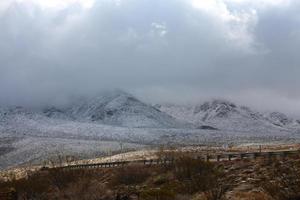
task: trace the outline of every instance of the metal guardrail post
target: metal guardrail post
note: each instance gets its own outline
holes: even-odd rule
[[[271,161],[273,154],[272,152],[268,152],[267,155],[269,161]]]
[[[206,155],[206,161],[209,162],[210,160],[210,155]]]
[[[279,155],[283,158],[281,159],[284,159],[289,155],[285,152],[283,152]]]
[[[256,160],[258,156],[258,153],[253,153],[253,157],[255,161]]]
[[[245,155],[246,154],[241,153],[240,155],[240,159],[243,160]]]

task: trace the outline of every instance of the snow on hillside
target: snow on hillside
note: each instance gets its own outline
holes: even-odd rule
[[[52,108],[53,112],[47,112],[48,116],[53,117],[59,116],[64,119],[68,116],[79,121],[85,121],[111,125],[115,126],[134,127],[161,128],[179,128],[183,126],[188,126],[183,123],[164,113],[152,106],[144,103],[140,101],[133,96],[127,93],[120,91],[112,91],[103,93],[95,97],[90,99],[80,100],[76,102],[64,111]]]
[[[188,122],[192,123],[199,127],[206,125],[222,130],[241,132],[254,132],[262,134],[274,132],[289,131],[291,127],[290,125],[295,125],[292,127],[300,129],[300,125],[297,121],[290,119],[283,114],[276,113],[264,114],[257,112],[253,111],[249,108],[244,106],[238,106],[231,102],[223,100],[214,100],[212,101],[202,103],[204,104],[195,105],[191,106],[191,105],[186,106],[182,105],[173,105],[169,104],[165,105],[157,105],[157,108],[164,112],[165,112],[179,120],[184,120]]]
[[[182,121],[189,122],[195,124],[201,124],[194,116],[194,106],[188,105],[181,105],[169,104],[165,104],[159,105],[161,104],[156,104],[155,107],[163,112],[164,112],[177,119]]]
[[[300,129],[300,120],[296,120],[292,118],[291,118],[284,114],[279,112],[272,112],[267,114],[266,115],[266,119],[276,126],[285,127],[293,129]]]
[[[286,142],[300,140],[299,122],[279,113],[262,114],[245,107],[236,105],[227,101],[216,100],[193,106],[161,105],[152,106],[142,102],[131,95],[120,91],[114,91],[101,94],[94,98],[75,101],[65,108],[51,107],[36,109],[18,107],[0,108],[0,163],[2,168],[36,160],[40,160],[57,151],[61,151],[66,153],[90,156],[110,148],[109,144],[127,143],[134,148],[140,145],[187,144],[210,144],[219,145],[231,143],[282,141]]]
[[[33,124],[36,120],[49,122],[58,121],[65,121],[82,122],[99,124],[123,127],[138,128],[175,128],[190,127],[190,124],[184,123],[176,119],[152,106],[140,101],[130,94],[120,91],[112,91],[103,93],[93,98],[75,100],[68,105],[62,108],[52,106],[41,109],[34,109],[18,107],[1,108],[0,113],[0,124],[10,120],[14,120],[18,121],[18,125],[23,124],[22,119],[30,119]]]
[[[82,140],[76,139],[47,138],[31,137],[16,140],[11,144],[13,149],[4,155],[0,156],[0,169],[8,166],[12,167],[26,163],[36,164],[63,155],[71,155],[78,158],[93,158],[104,154],[113,151],[120,151],[120,145],[118,142]],[[134,144],[130,143],[123,143],[123,148],[138,149],[143,148],[143,145]]]

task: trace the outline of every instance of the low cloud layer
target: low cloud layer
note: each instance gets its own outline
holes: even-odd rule
[[[92,95],[104,89],[119,88],[132,92],[146,100],[156,102],[162,101],[187,102],[222,97],[258,108],[284,111],[294,115],[300,115],[300,93],[298,92],[300,84],[300,55],[300,3],[296,0],[156,0],[72,0],[65,1],[47,0],[8,0],[0,2],[0,104],[37,105],[48,103],[60,103],[75,95]]]

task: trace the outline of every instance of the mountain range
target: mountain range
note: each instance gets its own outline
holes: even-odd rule
[[[157,108],[179,120],[188,122],[193,124],[197,127],[205,127],[210,126],[216,129],[223,130],[227,130],[239,132],[240,131],[251,131],[262,132],[262,135],[264,132],[277,131],[284,131],[299,129],[300,127],[300,121],[295,119],[291,118],[284,114],[279,112],[275,112],[265,113],[254,111],[248,107],[244,106],[239,106],[231,102],[224,100],[214,100],[202,103],[198,105],[176,105],[170,104],[160,105],[156,105]]]
[[[59,152],[65,154],[74,154],[84,157],[100,154],[108,150],[118,150],[120,147],[119,143],[124,143],[126,148],[143,148],[149,145],[172,144],[213,144],[259,142],[286,142],[299,140],[300,132],[300,121],[289,117],[282,113],[276,112],[267,113],[254,111],[248,107],[240,106],[225,100],[214,100],[192,105],[159,104],[153,105],[143,102],[132,95],[119,90],[104,92],[92,98],[81,98],[75,99],[66,106],[48,106],[40,108],[8,107],[0,107],[0,168],[46,159]]]

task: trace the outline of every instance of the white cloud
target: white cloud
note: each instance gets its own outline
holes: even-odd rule
[[[24,0],[0,1],[0,9],[8,11],[0,17],[0,103],[23,103],[25,98],[29,102],[48,102],[60,95],[68,95],[76,93],[93,93],[100,88],[122,88],[154,94],[157,92],[176,99],[176,95],[201,94],[201,96],[230,95],[237,98],[242,91],[265,91],[271,91],[284,99],[300,99],[298,92],[300,81],[298,76],[300,61],[298,54],[300,45],[299,22],[300,5],[297,1],[239,0],[103,0],[68,0],[64,1],[52,0]],[[244,98],[251,100],[260,98],[250,93],[243,93]],[[6,10],[13,2],[18,3]],[[272,99],[273,94],[263,98]],[[291,104],[293,101],[283,101]]]
[[[50,9],[53,10],[62,10],[67,8],[73,5],[78,5],[85,9],[91,9],[94,4],[94,0],[5,0],[0,2],[0,12],[2,8],[2,10],[4,10],[13,3],[17,3],[27,5],[34,5],[38,6],[44,10]]]
[[[260,7],[265,6],[286,6],[290,5],[290,4],[292,0],[222,0],[225,2],[232,3],[249,4],[249,3],[253,5],[255,5]]]
[[[229,21],[234,19],[236,18],[228,9],[226,5],[223,1],[219,0],[193,0],[192,3],[192,5],[196,8],[201,9],[201,10],[206,12],[211,15],[214,15],[225,21]]]
[[[153,22],[151,25],[152,29],[152,34],[156,35],[156,34],[161,37],[164,37],[167,33],[168,32],[165,23],[157,23]]]
[[[5,11],[6,11],[13,1],[14,0],[3,0],[5,1],[0,1],[0,14]]]
[[[224,26],[223,27],[225,30],[224,35],[228,40],[247,52],[255,52],[257,51],[256,47],[259,46],[256,42],[253,34],[253,30],[257,22],[257,14],[255,9],[230,10],[228,6],[224,0],[193,0],[192,3],[193,6],[201,11],[206,13],[214,17],[220,27]]]

